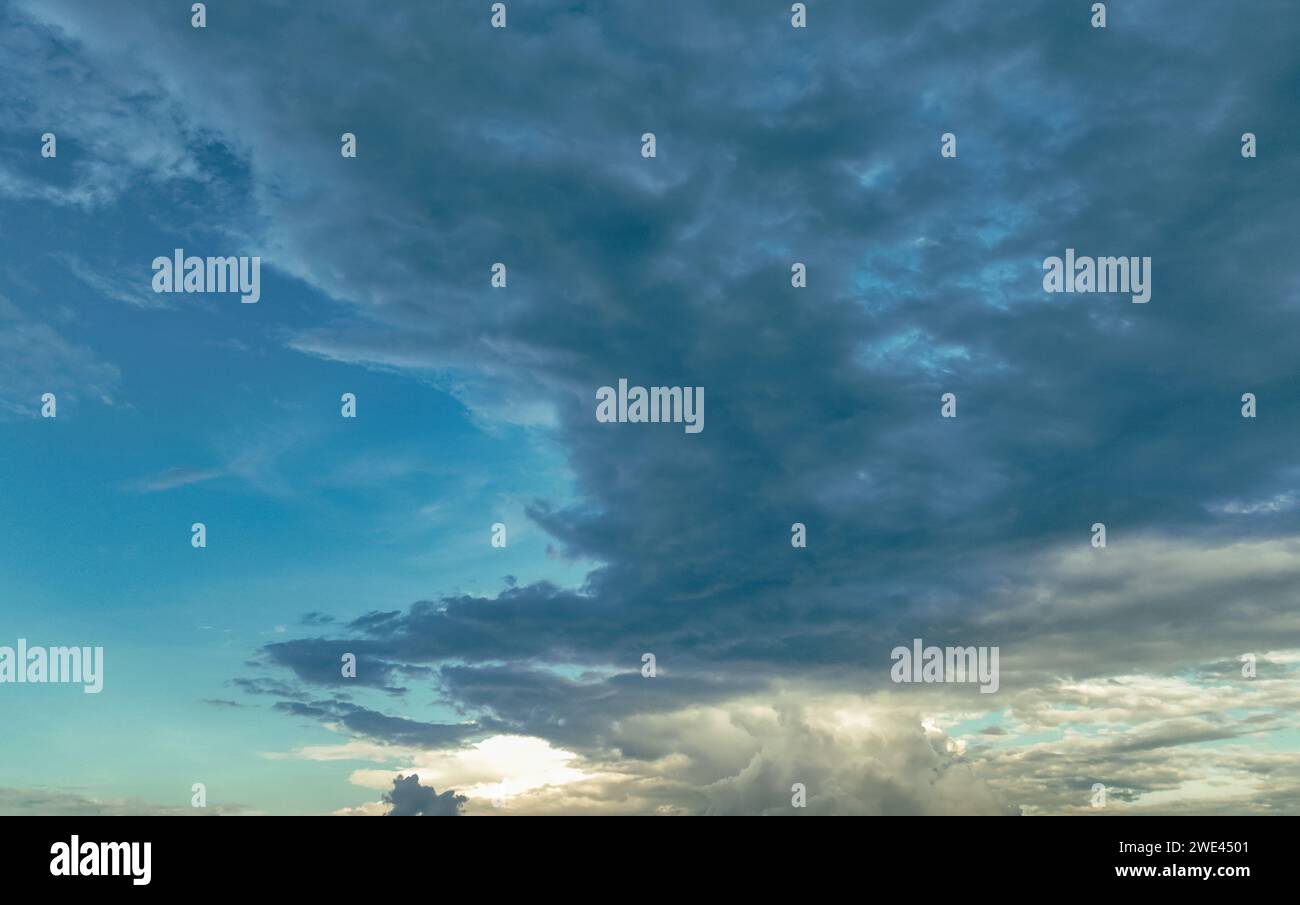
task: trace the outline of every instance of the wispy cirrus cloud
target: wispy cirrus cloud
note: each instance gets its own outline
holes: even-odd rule
[[[166,470],[155,475],[128,482],[126,489],[147,493],[159,492],[209,481],[225,476],[230,473],[223,469],[200,469],[179,467]]]

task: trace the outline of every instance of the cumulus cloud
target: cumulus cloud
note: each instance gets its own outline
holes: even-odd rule
[[[391,809],[386,816],[459,816],[461,807],[465,799],[450,790],[439,794],[434,789],[421,786],[417,776],[404,777],[399,776],[394,779],[393,790],[384,796],[384,801],[391,805]]]

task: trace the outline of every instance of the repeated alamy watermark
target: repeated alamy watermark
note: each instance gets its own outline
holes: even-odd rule
[[[891,669],[891,679],[896,683],[956,683],[979,682],[981,693],[995,693],[999,687],[999,647],[924,647],[922,639],[915,638],[910,649],[901,645],[892,650],[891,657],[895,662]]]
[[[52,647],[28,646],[27,639],[19,638],[16,647],[0,646],[0,684],[82,684],[84,693],[95,694],[102,690],[104,678],[103,664],[104,652],[102,647]]]
[[[687,433],[700,433],[704,427],[704,387],[655,387],[629,386],[627,378],[619,378],[617,388],[602,385],[596,392],[596,420],[602,423],[681,423]]]
[[[1067,248],[1064,258],[1052,256],[1044,259],[1042,266],[1045,272],[1042,283],[1044,291],[1050,293],[1130,293],[1132,303],[1147,303],[1151,296],[1151,257],[1098,257],[1076,256],[1074,248]]]
[[[171,257],[157,256],[152,263],[154,274],[152,286],[154,293],[216,293],[239,292],[243,303],[254,304],[260,300],[260,257],[237,256],[213,257],[186,256],[183,249],[177,247]]]

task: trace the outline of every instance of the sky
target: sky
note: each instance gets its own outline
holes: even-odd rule
[[[1300,814],[1300,418],[1292,340],[1300,328],[1296,196],[1300,183],[1300,18],[1291,2],[1113,1],[1098,29],[1088,1],[807,2],[807,27],[792,28],[790,3],[507,0],[506,28],[493,28],[491,2],[211,2],[198,29],[187,2],[3,0],[0,25],[0,644],[103,646],[104,688],[0,683],[0,814],[652,815]],[[194,256],[259,256],[262,295],[154,293],[152,261],[179,248]],[[632,385],[704,388],[705,428],[598,421],[597,390],[625,378]],[[1064,253],[1151,258],[1151,296],[1044,292],[1044,260]],[[962,682],[896,683],[891,652],[916,640],[999,650],[997,691]]]

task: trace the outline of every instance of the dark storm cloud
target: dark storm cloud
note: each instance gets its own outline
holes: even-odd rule
[[[420,668],[392,662],[388,648],[368,640],[335,641],[320,639],[297,639],[292,641],[272,643],[265,646],[263,653],[272,663],[291,666],[301,681],[317,685],[359,686],[383,690],[393,694],[402,694],[407,690],[396,683],[396,675],[418,672]],[[343,672],[344,658],[349,655],[355,658],[356,667],[355,676],[344,677]],[[280,690],[271,690],[266,693],[280,694]],[[268,684],[268,690],[276,687]]]
[[[1206,549],[1300,533],[1300,505],[1251,509],[1294,488],[1300,421],[1290,346],[1300,324],[1294,249],[1300,176],[1295,15],[1282,0],[1235,9],[1167,0],[1112,5],[1108,30],[1089,29],[1086,4],[1033,3],[810,4],[810,29],[790,30],[786,7],[736,3],[511,3],[509,30],[494,34],[481,7],[319,5],[319,17],[230,8],[200,43],[176,41],[185,21],[130,7],[53,4],[43,14],[110,58],[141,42],[196,126],[227,136],[257,183],[255,219],[279,266],[355,307],[355,320],[295,333],[293,347],[330,359],[457,375],[460,398],[482,417],[523,420],[521,400],[547,409],[577,477],[579,500],[537,501],[528,511],[564,555],[602,563],[580,588],[512,585],[493,597],[446,596],[356,618],[339,638],[268,644],[264,655],[310,685],[340,685],[339,654],[358,653],[358,684],[393,689],[404,670],[435,667],[449,701],[523,731],[596,745],[619,715],[795,675],[866,689],[886,683],[889,648],[913,637],[1008,645],[1029,672],[1176,669],[1251,647],[1300,644],[1285,588],[1295,563],[1228,591],[1188,585],[1175,603],[1144,582],[1138,544],[1169,544],[1158,573],[1172,581]],[[668,425],[600,425],[593,417],[595,388],[618,381],[706,388],[706,430],[694,436]],[[1041,261],[1070,247],[1082,254],[1151,256],[1153,298],[1043,294]],[[547,663],[634,669],[650,650],[673,678],[649,693],[638,675],[578,683],[538,670]],[[1094,521],[1108,524],[1112,570],[1075,569],[1052,553],[1062,543],[1085,547]],[[435,743],[441,733],[355,710],[343,722],[377,736]],[[361,155],[340,174],[336,135],[356,131]],[[509,290],[487,288],[490,262],[509,263]],[[1239,418],[1241,392],[1259,395],[1261,418]],[[1240,158],[1243,131],[1259,133],[1260,159]],[[938,418],[941,393],[958,394],[959,418]],[[939,158],[939,135],[957,134],[959,158]],[[808,288],[790,288],[791,262],[808,263]],[[642,132],[658,134],[658,159],[638,156]],[[808,549],[788,543],[794,521],[808,525]],[[1270,547],[1243,551],[1269,563]]]
[[[403,718],[390,716],[361,707],[338,705],[341,722],[349,729],[357,734],[399,744],[412,746],[435,747],[451,745],[484,730],[477,725],[459,725],[431,724]]]
[[[599,679],[574,680],[543,670],[502,667],[442,667],[439,683],[448,699],[476,713],[491,714],[498,729],[549,738],[576,749],[615,745],[610,728],[622,716],[630,712],[646,715],[671,712],[685,706],[714,704],[761,688],[767,683],[764,677],[733,675],[710,677],[660,675],[649,681],[637,671]],[[629,757],[646,756],[623,741],[616,744]]]
[[[255,695],[267,695],[285,697],[299,698],[303,697],[303,692],[292,684],[275,678],[265,677],[256,677],[250,678],[240,677],[231,680],[231,683],[246,694]]]
[[[482,723],[446,724],[425,722],[387,715],[340,699],[307,702],[293,701],[276,702],[273,709],[287,714],[321,720],[336,720],[352,733],[384,743],[416,747],[436,748],[455,744],[501,726],[496,721],[487,720]]]
[[[462,23],[466,47],[438,57],[462,89],[421,117],[356,110],[359,93],[345,90],[332,108],[296,111],[306,121],[362,118],[378,167],[357,176],[397,221],[427,237],[429,254],[406,257],[332,233],[289,231],[286,240],[336,266],[321,282],[339,297],[374,303],[367,323],[300,334],[298,347],[325,356],[422,368],[482,369],[505,383],[527,384],[553,408],[586,499],[568,508],[541,500],[528,512],[572,555],[604,562],[583,588],[511,587],[495,598],[453,597],[353,622],[388,662],[487,661],[632,662],[646,649],[685,670],[842,670],[879,661],[897,641],[940,629],[962,637],[996,594],[1029,581],[1026,564],[1058,542],[1084,543],[1093,521],[1107,521],[1116,547],[1149,531],[1200,539],[1294,532],[1298,512],[1225,520],[1212,503],[1270,495],[1287,486],[1297,404],[1285,391],[1289,336],[1297,324],[1294,269],[1286,264],[1300,154],[1277,136],[1261,160],[1240,159],[1239,133],[1267,130],[1300,112],[1281,86],[1294,65],[1276,6],[1243,18],[1153,2],[1117,13],[1104,33],[1055,3],[997,9],[952,2],[899,11],[814,6],[811,30],[794,34],[742,4],[688,4],[654,11],[600,3],[574,14],[534,5],[512,10],[517,44]],[[702,434],[594,422],[593,389],[618,378],[705,386],[708,425]],[[1151,255],[1155,296],[1146,307],[1115,296],[1045,296],[1040,261],[1070,246],[1083,253]],[[305,679],[329,659],[330,646],[308,640],[268,649]],[[508,260],[513,288],[486,308],[483,274],[464,261]],[[1245,423],[1236,410],[1246,388],[1268,399],[1269,418]],[[427,147],[436,180],[392,156],[391,147]],[[1134,652],[1154,667],[1187,656],[1170,644]],[[647,129],[659,134],[659,159],[640,160],[636,140]],[[1032,644],[1037,626],[1003,623],[1003,638]],[[792,260],[810,265],[809,289],[789,288]],[[938,397],[956,391],[960,418],[938,419]],[[941,131],[958,134],[959,159],[939,159]],[[791,522],[809,525],[809,550],[789,548]],[[1189,633],[1219,619],[1207,598]],[[379,79],[415,64],[399,56]]]
[[[333,709],[327,705],[298,701],[282,701],[272,705],[275,710],[295,716],[319,719],[326,719],[334,716]]]

